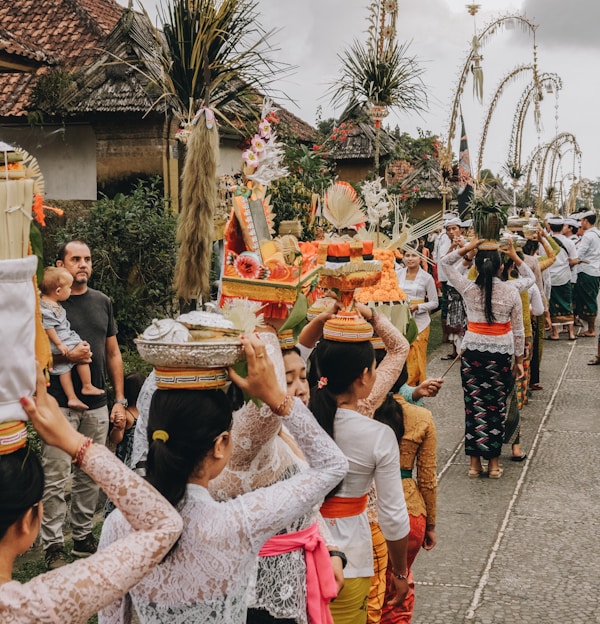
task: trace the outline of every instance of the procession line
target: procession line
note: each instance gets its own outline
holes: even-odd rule
[[[475,616],[475,612],[481,603],[481,597],[483,592],[489,581],[490,573],[493,564],[504,536],[514,506],[523,484],[528,471],[531,459],[535,456],[536,450],[545,424],[553,407],[561,385],[566,375],[566,372],[574,351],[575,343],[573,343],[566,360],[563,369],[550,399],[538,428],[520,477],[517,483],[500,528],[498,535],[489,555],[487,563],[474,594],[469,610],[466,615],[465,620],[472,620]]]

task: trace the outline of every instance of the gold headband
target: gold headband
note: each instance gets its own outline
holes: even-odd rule
[[[152,436],[152,440],[160,440],[164,443],[168,442],[169,436],[169,435],[166,431],[162,430],[159,429],[154,431]]]

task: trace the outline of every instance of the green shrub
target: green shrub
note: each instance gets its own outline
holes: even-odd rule
[[[133,340],[155,317],[162,318],[172,316],[174,297],[172,282],[176,256],[175,232],[177,218],[167,207],[158,178],[148,182],[139,182],[130,195],[117,194],[114,198],[103,197],[95,203],[85,216],[73,218],[57,229],[54,240],[44,241],[45,257],[53,259],[47,264],[53,264],[58,247],[69,240],[80,239],[88,244],[92,252],[93,270],[90,286],[103,292],[112,298],[119,331],[119,343],[123,348],[135,351]]]

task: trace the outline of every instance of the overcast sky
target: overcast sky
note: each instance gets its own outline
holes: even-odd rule
[[[538,71],[558,74],[564,83],[556,105],[555,95],[547,95],[541,104],[543,130],[538,137],[531,114],[526,119],[522,161],[527,161],[539,142],[544,145],[560,132],[570,132],[575,136],[583,154],[581,164],[583,177],[600,178],[600,154],[597,144],[600,137],[600,118],[596,99],[600,90],[596,73],[600,63],[600,0],[480,0],[481,8],[474,21],[465,8],[465,0],[399,0],[397,35],[399,42],[411,41],[409,53],[417,57],[425,69],[423,78],[429,92],[429,111],[421,118],[404,114],[390,116],[387,121],[414,135],[418,127],[442,136],[447,134],[451,106],[459,76],[469,52],[475,25],[478,31],[495,19],[509,13],[521,13],[537,25]],[[317,108],[321,104],[324,118],[341,113],[332,108],[326,93],[341,68],[338,56],[356,39],[365,39],[368,0],[258,0],[264,28],[280,30],[273,39],[280,59],[298,67],[294,75],[282,81],[279,86],[298,104],[286,106],[311,124],[315,123]],[[503,78],[519,66],[532,63],[533,38],[528,32],[500,30],[482,50],[484,75],[484,104],[480,104],[472,97],[472,83],[469,77],[461,100],[471,152],[471,162],[476,164],[483,124],[492,97]],[[521,94],[531,82],[531,74],[523,72],[515,82],[505,88],[491,121],[482,165],[498,174],[507,160],[512,122]],[[561,162],[563,176],[567,185],[574,167],[572,154],[567,147]],[[142,0],[142,4],[155,17],[155,7],[159,0]],[[452,148],[458,152],[458,136]]]

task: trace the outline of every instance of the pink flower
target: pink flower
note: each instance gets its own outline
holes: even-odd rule
[[[257,134],[255,134],[251,141],[252,150],[257,154],[259,154],[263,152],[265,148],[265,143],[264,138]]]
[[[257,166],[258,162],[258,157],[256,153],[250,149],[245,151],[242,154],[242,158],[247,165]]]
[[[258,127],[260,134],[263,138],[267,139],[270,137],[271,133],[271,126],[268,120],[269,119],[264,118],[260,123]]]

